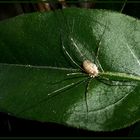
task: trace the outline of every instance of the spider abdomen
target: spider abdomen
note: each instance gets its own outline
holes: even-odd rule
[[[97,66],[89,60],[84,60],[83,65],[83,67],[86,73],[88,73],[91,77],[95,77],[98,76],[99,71],[98,70]]]

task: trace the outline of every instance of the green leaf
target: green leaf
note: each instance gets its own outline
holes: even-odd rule
[[[20,16],[4,21],[0,22],[0,106],[0,110],[15,116],[40,121],[54,122],[84,129],[98,131],[110,131],[128,126],[134,123],[140,119],[140,46],[140,21],[131,17],[119,13],[103,10],[90,10],[73,8],[53,12],[39,13],[34,13]],[[99,70],[99,75],[96,77],[90,77],[88,73],[85,73],[82,65],[84,60],[90,60],[91,62],[96,64]]]

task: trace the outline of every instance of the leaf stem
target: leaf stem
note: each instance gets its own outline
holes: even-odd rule
[[[139,81],[140,83],[140,76],[138,75],[131,74],[118,72],[100,72],[99,75],[104,77],[107,78],[114,80],[123,80],[126,81],[124,80],[131,81]]]

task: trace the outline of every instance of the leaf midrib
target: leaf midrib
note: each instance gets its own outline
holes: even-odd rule
[[[139,81],[140,83],[140,76],[138,75],[131,74],[119,72],[104,72],[100,73],[100,76],[106,77],[112,79],[117,79],[120,80],[118,79],[122,80],[135,81]]]
[[[117,80],[117,79],[120,80],[118,79],[122,80],[135,81],[139,81],[140,83],[140,76],[138,75],[131,74],[127,73],[119,72],[112,72],[106,71],[108,72],[100,72],[99,75],[107,78]],[[74,71],[76,72],[81,70],[73,68],[57,67],[51,66],[47,66],[43,65],[45,66],[39,65],[40,66],[35,65],[31,65],[27,64],[28,65],[18,64],[12,64],[4,63],[0,63],[0,66],[11,66],[28,68],[43,69],[50,69],[57,70],[70,71]]]
[[[0,66],[9,66],[18,67],[29,68],[42,69],[49,69],[58,70],[71,71],[79,71],[79,69],[70,68],[60,67],[46,66],[48,65],[44,66],[46,65],[42,66],[44,65],[34,65],[26,64],[28,65],[18,64],[12,64],[4,63],[0,63]]]

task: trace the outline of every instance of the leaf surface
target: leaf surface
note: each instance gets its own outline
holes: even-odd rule
[[[0,106],[0,110],[11,114],[18,117],[41,121],[54,122],[80,128],[97,131],[109,131],[129,126],[140,119],[140,39],[140,21],[131,17],[119,13],[103,10],[91,10],[71,8],[60,11],[43,13],[34,13],[20,16],[4,21],[0,22]],[[100,72],[98,77],[93,78],[84,72],[84,68],[82,66],[83,61],[87,59],[96,64]]]

